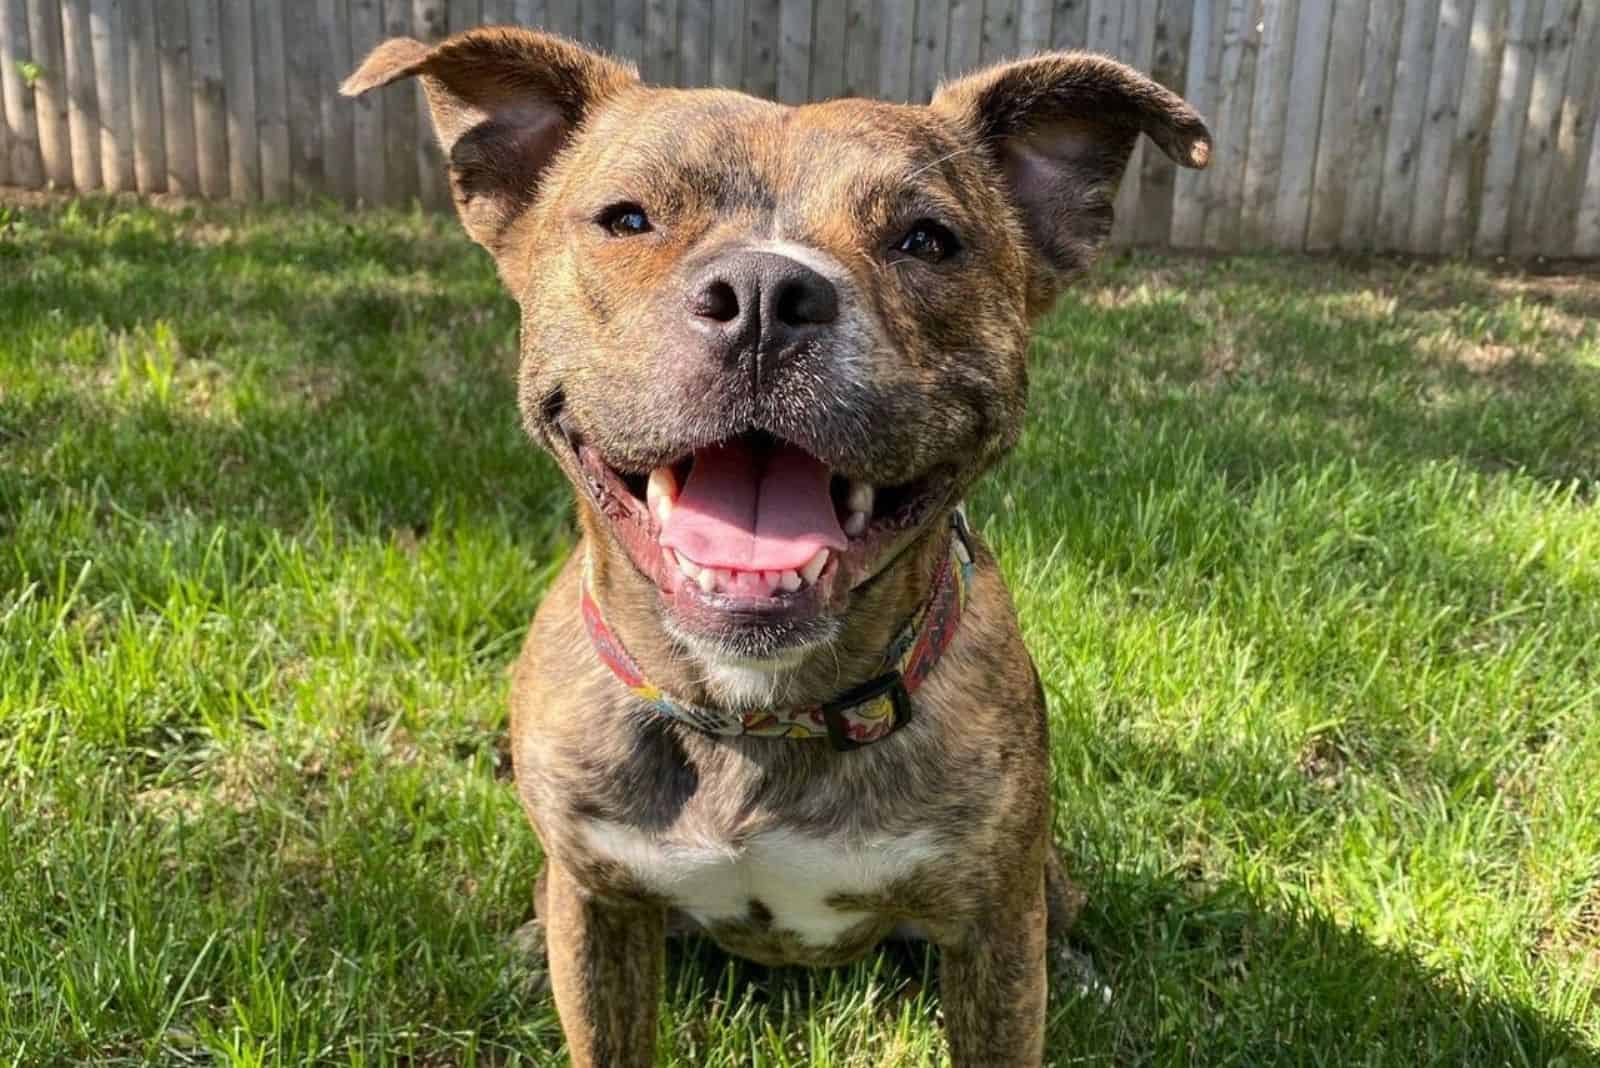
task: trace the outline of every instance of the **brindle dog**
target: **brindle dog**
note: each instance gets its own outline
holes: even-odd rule
[[[1029,327],[1105,242],[1117,184],[1140,132],[1183,166],[1204,167],[1211,145],[1203,120],[1178,97],[1110,58],[1052,53],[992,67],[943,86],[926,107],[843,99],[793,108],[729,91],[648,87],[629,65],[543,33],[489,27],[430,46],[400,37],[380,45],[342,87],[348,95],[421,76],[465,230],[490,253],[522,311],[519,403],[528,432],[552,454],[575,488],[582,540],[536,615],[514,675],[511,740],[520,795],[548,858],[537,896],[556,1002],[575,1065],[650,1065],[668,927],[688,922],[731,951],[764,962],[838,964],[894,934],[926,938],[940,948],[942,1004],[955,1066],[1041,1064],[1049,939],[1063,936],[1079,904],[1051,849],[1047,726],[1042,691],[993,556],[953,523],[962,494],[1015,443],[1023,423]],[[896,686],[894,642],[958,569],[964,610],[913,697]],[[767,711],[812,710],[875,678],[867,709],[900,698],[891,720],[782,717],[774,737]]]

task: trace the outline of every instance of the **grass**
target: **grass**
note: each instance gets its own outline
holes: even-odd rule
[[[451,222],[416,215],[153,207],[86,199],[0,206],[0,1064],[561,1064],[558,1022],[508,937],[528,916],[538,850],[507,783],[504,670],[572,533],[563,483],[518,430],[511,393],[515,308]],[[972,514],[1002,556],[1053,704],[1058,832],[1091,898],[1077,937],[1116,991],[1112,1001],[1058,997],[1051,1020],[1052,1065],[1585,1065],[1600,1064],[1600,277],[1530,277],[1473,266],[1246,257],[1205,260],[1143,254],[1110,259],[1043,324],[1035,355],[1031,431],[973,502]],[[686,1066],[917,1066],[943,1063],[927,959],[886,956],[840,972],[764,972],[698,949],[675,955],[661,1032],[664,1063]]]

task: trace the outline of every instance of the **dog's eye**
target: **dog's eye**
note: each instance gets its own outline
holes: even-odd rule
[[[942,262],[955,253],[959,246],[953,233],[947,228],[930,220],[918,220],[896,246],[896,251],[933,263]]]
[[[595,221],[613,237],[627,237],[650,232],[653,228],[642,207],[636,204],[627,202],[612,205],[603,210]]]

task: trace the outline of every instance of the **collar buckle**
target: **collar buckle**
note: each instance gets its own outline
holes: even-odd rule
[[[911,720],[910,697],[901,672],[895,669],[868,680],[822,704],[819,709],[826,725],[830,743],[837,752],[846,752],[861,748],[865,743],[850,738],[843,712],[883,696],[889,697],[894,715],[888,730],[873,740],[880,741],[897,731]]]

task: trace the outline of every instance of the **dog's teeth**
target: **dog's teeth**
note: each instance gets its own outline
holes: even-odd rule
[[[782,571],[779,577],[779,585],[784,591],[793,592],[799,589],[802,585],[802,581],[798,572],[791,569]]]
[[[665,524],[670,517],[678,491],[677,480],[669,467],[659,467],[651,471],[647,483],[647,505],[660,523]]]
[[[673,552],[673,557],[680,571],[691,580],[696,580],[700,574],[702,569],[687,558]]]
[[[717,571],[713,568],[708,567],[700,570],[696,577],[696,582],[704,593],[711,594],[717,583]]]
[[[762,573],[762,578],[769,595],[775,592],[779,588],[781,580],[782,572],[778,571],[766,571]]]
[[[827,563],[828,557],[828,550],[824,548],[818,550],[816,554],[801,568],[799,574],[806,584],[813,584]]]
[[[863,482],[853,481],[850,486],[847,502],[847,507],[851,513],[864,513],[868,518],[872,514],[875,497],[875,491],[873,486]]]
[[[860,536],[865,530],[868,523],[868,513],[864,511],[853,511],[847,518],[843,526],[844,533],[850,537]]]
[[[734,580],[732,569],[714,569],[715,579],[715,586],[723,591],[728,592],[732,590]]]

